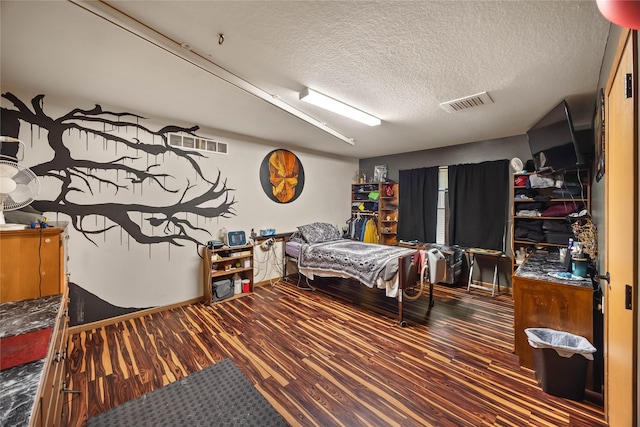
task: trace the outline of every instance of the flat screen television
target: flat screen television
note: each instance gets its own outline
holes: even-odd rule
[[[584,159],[582,155],[567,103],[564,99],[527,131],[527,135],[530,148],[537,171],[543,172],[548,171],[558,171],[584,164]]]

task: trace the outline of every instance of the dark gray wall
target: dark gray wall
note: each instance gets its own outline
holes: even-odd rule
[[[606,166],[605,168],[605,177],[598,182],[594,178],[591,190],[591,212],[592,218],[598,229],[598,249],[597,268],[604,274],[605,233],[605,196]],[[598,93],[601,88],[605,89],[611,72],[615,55],[622,31],[620,27],[612,24],[611,26],[603,60],[598,83]]]
[[[368,176],[373,176],[374,165],[387,165],[389,178],[398,181],[399,170],[403,170],[436,166],[444,166],[504,159],[520,158],[524,162],[532,157],[527,138],[525,134],[515,136],[469,143],[458,145],[391,155],[387,156],[360,159],[359,166]]]
[[[387,165],[388,171],[388,178],[397,181],[399,176],[399,171],[403,170],[436,166],[445,166],[458,164],[475,163],[518,157],[524,162],[531,158],[531,154],[526,134],[476,142],[452,146],[364,159],[360,159],[359,166],[368,176],[373,176],[374,165]],[[507,258],[503,258],[500,263],[499,282],[504,286],[511,287],[511,262],[512,252],[509,244],[507,244]],[[477,273],[474,269],[474,279],[486,282],[491,282],[493,274],[493,263],[480,264]],[[465,269],[461,282],[466,283],[468,277]],[[510,242],[510,224],[508,225],[507,242]]]
[[[390,155],[385,156],[360,159],[359,168],[369,177],[373,176],[374,166],[379,165],[387,165],[387,177],[394,181],[398,180],[400,170],[405,170],[426,167],[471,163],[504,159],[520,158],[524,163],[531,158],[531,154],[526,134],[473,142],[458,145]],[[572,111],[574,126],[579,130],[591,128],[596,102],[597,90],[591,94],[582,94],[570,96],[566,98]],[[620,28],[612,24],[597,88],[605,86],[608,77],[620,34]],[[601,222],[604,228],[604,180],[597,184],[594,179],[592,191],[592,214],[595,223]],[[510,259],[508,265],[501,270],[502,283],[511,283]],[[603,253],[604,245],[603,233],[599,233],[600,254]],[[513,255],[510,246],[505,249],[509,258]],[[592,102],[583,102],[586,98],[590,98]],[[507,234],[507,241],[510,242],[511,236]],[[594,108],[585,108],[590,104]],[[532,123],[539,119],[533,118]],[[582,109],[573,107],[582,106]]]

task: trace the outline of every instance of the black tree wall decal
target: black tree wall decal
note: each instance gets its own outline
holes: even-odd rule
[[[75,109],[55,119],[45,114],[43,107],[44,95],[35,96],[31,101],[31,108],[10,92],[1,96],[11,102],[15,108],[1,108],[2,135],[17,137],[20,123],[31,124],[32,132],[46,129],[48,143],[54,154],[50,160],[30,167],[37,175],[46,179],[51,178],[59,182],[60,193],[54,198],[34,202],[33,206],[40,211],[64,213],[70,217],[72,226],[96,245],[92,237],[119,226],[136,241],[142,244],[167,243],[181,247],[186,242],[200,243],[197,235],[203,232],[211,234],[197,224],[198,218],[227,218],[235,214],[233,206],[236,202],[219,169],[215,178],[210,180],[204,174],[197,160],[205,157],[201,152],[184,150],[170,145],[167,138],[170,133],[185,133],[196,137],[197,126],[186,128],[170,125],[155,131],[140,124],[143,117],[131,113],[104,111],[99,104],[89,110]],[[141,195],[145,185],[156,185],[166,194],[175,194],[173,203],[156,206],[151,203],[120,203],[116,202],[90,203],[78,202],[78,194],[89,195],[107,192],[101,199],[116,195],[121,191],[138,188]],[[165,160],[172,156],[186,162],[193,172],[193,184],[189,178],[181,187],[173,175],[160,171]],[[90,151],[101,150],[117,153],[105,162],[105,155],[98,161],[86,153],[83,158],[65,142],[73,133],[78,141],[83,138]],[[141,143],[140,133],[148,134],[154,143]],[[120,130],[135,130],[135,137],[122,136]],[[89,216],[103,217],[104,221],[87,221]],[[150,232],[144,230],[143,221],[152,227]],[[195,214],[188,220],[189,214]]]

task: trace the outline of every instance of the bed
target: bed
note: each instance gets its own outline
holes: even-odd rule
[[[429,305],[433,306],[433,281],[429,272],[429,266],[432,258],[437,265],[437,250],[431,254],[415,249],[368,243],[342,238],[336,227],[325,223],[313,223],[297,227],[298,231],[285,241],[285,261],[284,272],[287,277],[287,262],[295,262],[299,271],[298,286],[303,275],[308,286],[304,289],[314,289],[308,282],[317,276],[326,277],[339,277],[351,279],[373,289],[384,289],[387,297],[396,298],[398,302],[398,321],[402,326],[406,326],[403,316],[403,300],[416,300],[423,292],[425,282],[429,282]],[[444,267],[433,269],[436,274],[440,269],[444,274]]]

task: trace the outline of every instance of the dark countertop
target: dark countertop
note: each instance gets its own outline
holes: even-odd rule
[[[592,288],[591,280],[587,278],[583,280],[569,280],[554,277],[548,274],[566,271],[563,264],[559,261],[559,252],[550,252],[542,250],[537,250],[531,254],[515,272],[513,277],[527,278],[568,285]]]
[[[44,359],[42,359],[0,371],[0,417],[3,426],[28,426],[44,367]],[[0,339],[6,338],[48,328],[53,328],[62,300],[62,295],[53,295],[44,297],[4,303],[0,304]]]
[[[2,421],[2,426],[28,426],[34,406],[35,399],[44,367],[44,358],[37,361],[14,367],[0,372],[0,418]]]
[[[4,338],[17,335],[23,334],[37,330],[54,327],[55,322],[55,318],[59,310],[62,299],[60,294],[43,297],[3,303],[0,304],[0,338]]]

